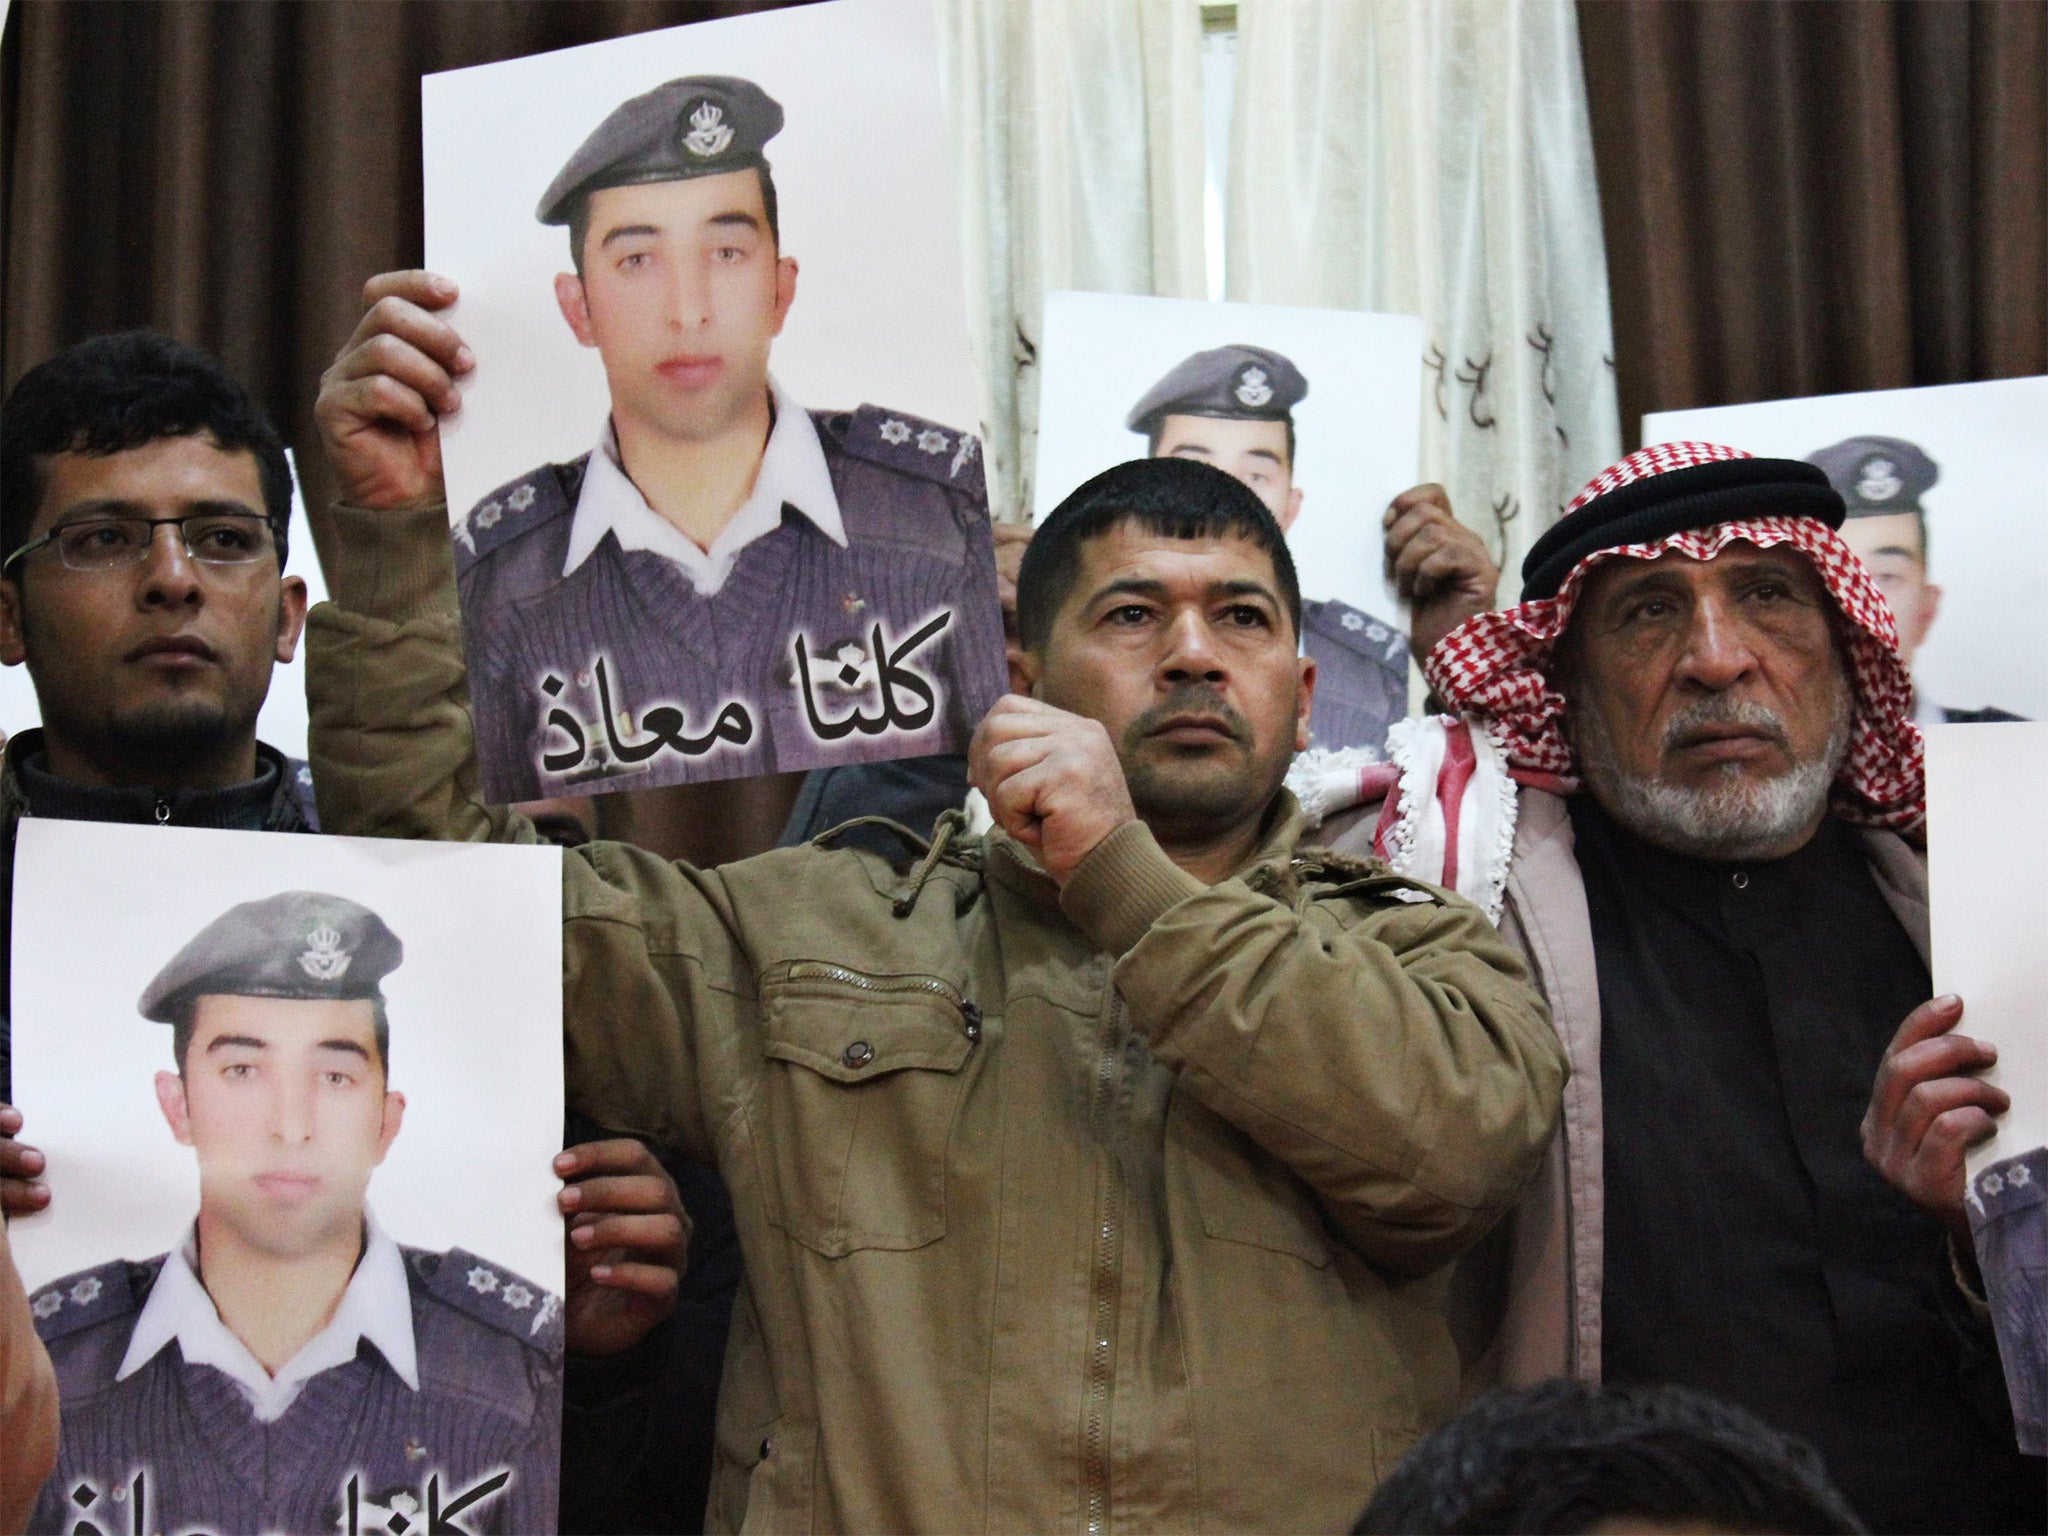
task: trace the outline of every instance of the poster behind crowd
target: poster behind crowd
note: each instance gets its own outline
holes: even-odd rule
[[[442,440],[484,790],[493,801],[593,793],[959,750],[1006,680],[950,159],[944,135],[932,8],[890,0],[832,0],[828,4],[715,20],[424,79],[425,257],[462,292],[449,315],[477,360]]]
[[[2041,794],[2042,763],[2048,760],[2048,722],[1948,725],[1927,731],[1928,842],[1934,992],[1960,996],[1965,1010],[1958,1030],[1997,1047],[1998,1062],[1984,1075],[2012,1100],[1991,1137],[1971,1147],[1966,1158],[1965,1203],[2024,1452],[2048,1453],[2048,1313],[2040,1293],[2048,1267],[2048,988],[2048,799]]]
[[[552,848],[444,845],[27,819],[16,846],[12,947],[12,1084],[26,1139],[46,1153],[49,1208],[13,1221],[9,1238],[57,1373],[64,1416],[60,1460],[31,1524],[38,1531],[553,1531],[559,1466],[564,1264],[553,1161],[561,1136],[560,852]]]
[[[2048,661],[2037,619],[2048,592],[2048,377],[2031,378],[1819,397],[1647,415],[1642,441],[1707,440],[1770,456],[1815,460],[1828,472],[1849,507],[1843,535],[1871,569],[1900,622],[1902,644],[1917,684],[1916,714],[1924,725],[1975,717],[2048,718]]]
[[[1202,459],[1243,479],[1283,526],[1306,601],[1304,647],[1319,663],[1312,746],[1379,748],[1387,725],[1407,712],[1409,661],[1400,604],[1383,576],[1381,517],[1391,498],[1417,480],[1422,379],[1420,322],[1414,317],[1059,291],[1047,296],[1042,349],[1034,515],[1041,519],[1083,480],[1114,464],[1151,454]]]

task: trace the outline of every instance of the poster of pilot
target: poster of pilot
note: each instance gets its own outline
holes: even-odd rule
[[[32,819],[21,825],[14,874],[12,1085],[25,1139],[45,1153],[49,1206],[10,1223],[10,1240],[60,1386],[62,1447],[29,1529],[117,1536],[169,1532],[554,1532],[557,1522],[564,1329],[564,1245],[552,1162],[562,1130],[559,852],[552,848],[440,845]]]
[[[1383,577],[1381,517],[1391,498],[1417,480],[1422,370],[1420,322],[1412,317],[1060,291],[1047,296],[1043,330],[1035,516],[1041,520],[1077,485],[1115,463],[1142,456],[1196,457],[1242,480],[1270,510],[1285,532],[1304,598],[1302,643],[1318,670],[1311,720],[1312,747],[1380,749],[1388,726],[1408,712],[1410,662],[1399,602]]]
[[[2048,1307],[2042,1306],[2042,1276],[2048,1269],[2048,1031],[2043,1028],[2041,998],[2048,993],[2048,952],[2039,941],[2048,924],[2048,805],[2039,792],[2041,765],[2048,750],[2048,722],[2001,723],[1934,728],[1927,739],[1929,901],[1934,992],[1964,1000],[1957,1032],[1996,1047],[1996,1062],[1976,1076],[2005,1096],[2006,1105],[1954,1102],[1952,1113],[1979,1117],[2000,1106],[1990,1133],[1972,1141],[1965,1156],[1964,1206],[2003,1364],[2022,1452],[2048,1453]]]
[[[2048,717],[2048,659],[2039,640],[2037,617],[2048,590],[2048,376],[1798,399],[1647,415],[1642,441],[1707,440],[1765,455],[1808,460],[1825,472],[1847,504],[1842,535],[1869,568],[1898,620],[1901,648],[1915,676],[1915,719],[1923,725]]]
[[[460,287],[449,318],[477,360],[441,433],[483,788],[494,802],[638,788],[961,750],[1006,677],[957,222],[930,6],[890,0],[834,1],[710,21],[424,78],[425,258]]]

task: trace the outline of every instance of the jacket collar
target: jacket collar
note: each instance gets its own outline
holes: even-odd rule
[[[23,730],[8,741],[0,766],[0,819],[10,825],[22,813],[57,819],[144,824],[159,822],[158,806],[166,808],[162,824],[222,829],[304,831],[312,827],[299,796],[299,766],[265,743],[257,742],[257,775],[249,781],[215,790],[158,790],[147,786],[115,788],[81,784],[49,774],[41,729]]]

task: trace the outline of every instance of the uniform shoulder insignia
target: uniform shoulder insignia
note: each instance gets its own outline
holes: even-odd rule
[[[864,404],[851,413],[826,417],[820,429],[831,432],[838,445],[848,453],[884,467],[966,492],[977,498],[985,498],[980,441],[975,435],[904,413]]]
[[[563,1343],[562,1298],[511,1271],[457,1247],[444,1253],[405,1249],[406,1264],[420,1286],[436,1300],[550,1358],[559,1358]]]
[[[115,1260],[62,1278],[36,1290],[30,1297],[30,1308],[38,1335],[46,1345],[100,1324],[129,1316],[140,1310],[164,1261],[163,1255],[145,1262]]]
[[[1991,1165],[1978,1173],[1967,1185],[1967,1198],[1989,1219],[2048,1201],[2048,1149],[2037,1149]]]
[[[496,549],[546,521],[573,512],[588,461],[587,455],[568,463],[544,465],[500,487],[455,519],[451,527],[456,550],[458,572],[465,571]]]
[[[1349,651],[1377,662],[1391,670],[1398,670],[1405,680],[1407,664],[1407,635],[1398,627],[1334,598],[1304,603],[1304,625]]]

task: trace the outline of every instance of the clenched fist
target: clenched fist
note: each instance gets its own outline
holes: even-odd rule
[[[1111,832],[1136,816],[1120,762],[1106,730],[1099,722],[1014,693],[999,700],[976,731],[969,752],[970,780],[987,798],[996,825],[1033,851],[1048,873],[1063,886],[1081,861]]]

